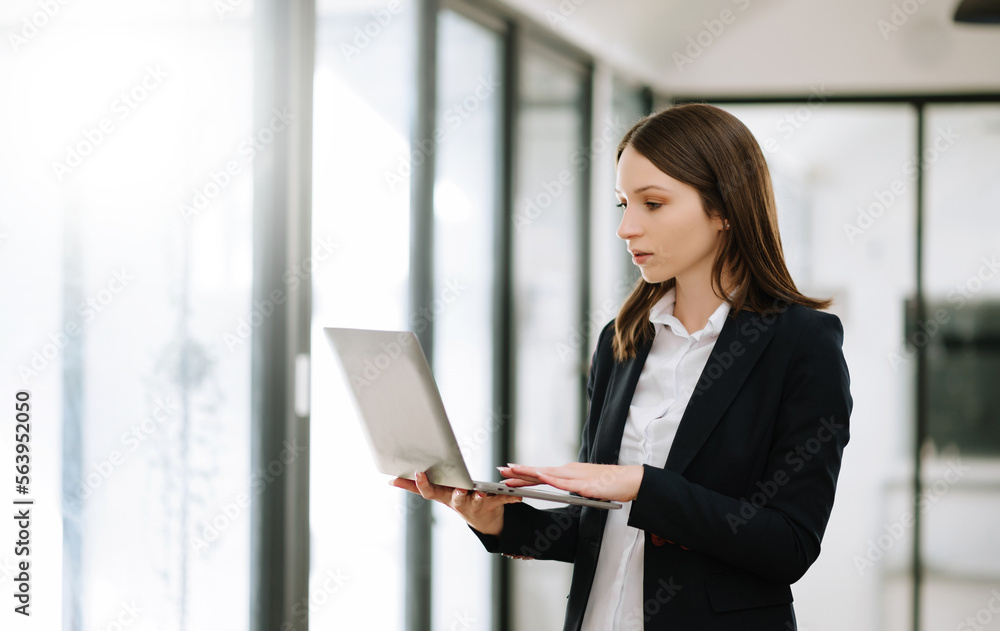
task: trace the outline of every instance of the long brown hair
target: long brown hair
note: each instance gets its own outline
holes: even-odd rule
[[[669,176],[697,189],[707,216],[727,219],[731,228],[720,231],[721,243],[712,268],[712,289],[717,296],[727,301],[722,285],[722,271],[728,265],[733,283],[730,317],[745,309],[761,314],[783,311],[787,304],[795,303],[818,309],[826,309],[833,300],[809,298],[799,293],[786,267],[778,228],[776,206],[769,172],[762,152],[754,137],[743,123],[723,109],[703,103],[693,103],[668,108],[641,119],[625,134],[617,149],[616,165],[626,147],[630,146]],[[675,277],[660,283],[650,283],[640,278],[621,308],[615,322],[614,353],[619,363],[635,356],[640,343],[653,337],[654,329],[648,318],[651,307],[675,285]]]

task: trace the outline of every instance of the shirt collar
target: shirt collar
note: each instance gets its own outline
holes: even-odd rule
[[[669,326],[676,335],[692,337],[699,341],[706,337],[716,337],[721,331],[731,307],[730,301],[735,294],[735,291],[730,294],[728,300],[724,300],[710,317],[705,327],[701,330],[692,334],[687,331],[679,320],[673,314],[676,292],[676,286],[672,288],[650,308],[649,319],[654,325],[658,323]]]

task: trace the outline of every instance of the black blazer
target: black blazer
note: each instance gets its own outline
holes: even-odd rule
[[[796,629],[790,586],[815,562],[832,508],[843,450],[849,439],[849,419],[853,406],[848,369],[842,352],[843,328],[838,316],[797,305],[783,305],[780,312],[764,316],[745,310],[729,314],[688,404],[663,468],[644,465],[643,478],[627,524],[644,531],[643,612],[636,614],[636,629],[682,631],[740,630],[787,631]],[[563,631],[579,630],[591,590],[607,514],[605,510],[571,506],[542,511],[522,502],[505,505],[503,532],[498,538],[473,530],[490,552],[575,563]],[[620,364],[613,359],[612,345],[613,321],[602,330],[587,379],[590,405],[582,436],[579,461],[616,465],[630,402],[652,341],[642,344],[636,358]]]

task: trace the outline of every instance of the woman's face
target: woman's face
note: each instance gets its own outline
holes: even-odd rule
[[[652,283],[659,283],[675,277],[682,283],[684,278],[692,278],[699,282],[706,282],[717,250],[723,223],[721,218],[709,218],[704,209],[697,189],[673,178],[660,170],[631,146],[627,146],[620,157],[617,169],[616,194],[624,209],[617,235],[624,240],[645,281]]]

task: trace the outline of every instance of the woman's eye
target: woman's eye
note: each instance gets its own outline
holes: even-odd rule
[[[622,202],[620,203],[619,203],[614,207],[624,210],[626,207],[626,203]]]
[[[644,204],[651,210],[655,210],[662,206],[662,204],[658,202],[655,202],[649,201]]]

